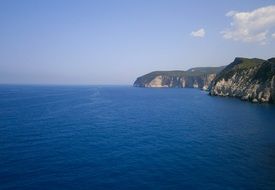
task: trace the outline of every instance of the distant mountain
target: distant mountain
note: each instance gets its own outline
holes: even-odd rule
[[[210,86],[210,95],[229,96],[236,97],[246,100],[254,102],[274,102],[275,98],[275,58],[264,60],[255,58],[251,59],[245,58],[235,58],[235,60],[230,64],[222,71],[218,74],[212,82]]]
[[[194,88],[207,89],[211,82],[215,77],[217,73],[218,73],[225,68],[223,67],[199,67],[195,68],[192,68],[186,71],[182,71],[178,70],[174,71],[155,71],[142,76],[137,78],[133,85],[136,87],[156,87],[161,88],[159,87],[178,88],[183,88],[187,87]]]

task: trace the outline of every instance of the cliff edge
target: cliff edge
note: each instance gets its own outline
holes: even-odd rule
[[[142,76],[137,78],[133,86],[138,87],[159,88],[167,87],[168,88],[198,88],[202,89],[207,90],[213,79],[215,78],[216,74],[220,72],[225,67],[199,67],[197,68],[193,68],[186,71],[155,71]]]
[[[211,83],[210,88],[210,95],[237,97],[244,100],[255,102],[265,102],[274,103],[275,97],[275,58],[264,60],[255,58],[251,59],[245,58],[235,58],[235,60],[219,73]]]
[[[275,58],[271,58],[266,60],[255,58],[250,59],[246,58],[237,57],[232,63],[225,67],[203,67],[193,68],[186,71],[158,71],[152,72],[137,78],[133,85],[136,87],[161,88],[165,87],[170,88],[197,88],[205,90],[209,90],[209,94],[213,96],[223,96],[236,97],[246,101],[266,103],[275,103]]]

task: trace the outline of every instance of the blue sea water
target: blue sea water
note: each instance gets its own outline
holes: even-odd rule
[[[231,98],[211,97],[205,92],[194,89],[159,89],[137,88],[126,86],[18,86],[1,85],[0,90],[0,189],[41,190],[74,190],[78,189],[101,190],[136,190],[158,190],[167,189],[171,190],[214,189],[275,189],[275,105],[254,104]]]

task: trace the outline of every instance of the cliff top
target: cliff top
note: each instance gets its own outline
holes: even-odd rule
[[[149,82],[153,80],[154,78],[158,76],[175,77],[181,77],[185,76],[187,77],[200,76],[204,76],[210,74],[215,74],[219,72],[224,69],[224,66],[220,66],[222,67],[200,67],[192,68],[186,71],[181,70],[167,71],[156,71],[149,73],[137,78],[137,79],[134,84],[139,83],[144,84]]]
[[[233,62],[227,66],[224,70],[222,70],[216,78],[215,80],[217,81],[223,78],[226,80],[230,78],[235,74],[244,71],[242,70],[257,69],[257,72],[252,80],[256,80],[264,81],[268,79],[272,75],[274,71],[272,71],[271,67],[274,67],[275,63],[275,58],[273,58],[266,60],[255,58],[248,58],[236,57]]]

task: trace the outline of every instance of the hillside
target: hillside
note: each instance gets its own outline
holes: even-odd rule
[[[142,76],[137,78],[133,85],[136,87],[159,87],[180,88],[186,88],[184,87],[196,88],[207,89],[211,81],[213,80],[217,73],[221,71],[224,67],[199,67],[195,68],[192,68],[186,71],[178,71],[180,70],[172,71],[155,71]]]
[[[210,86],[210,95],[228,96],[242,98],[240,99],[255,102],[274,102],[275,98],[275,64],[275,58],[264,60],[255,58],[251,59],[245,58],[235,58],[235,60],[230,64],[221,72],[215,77]]]

